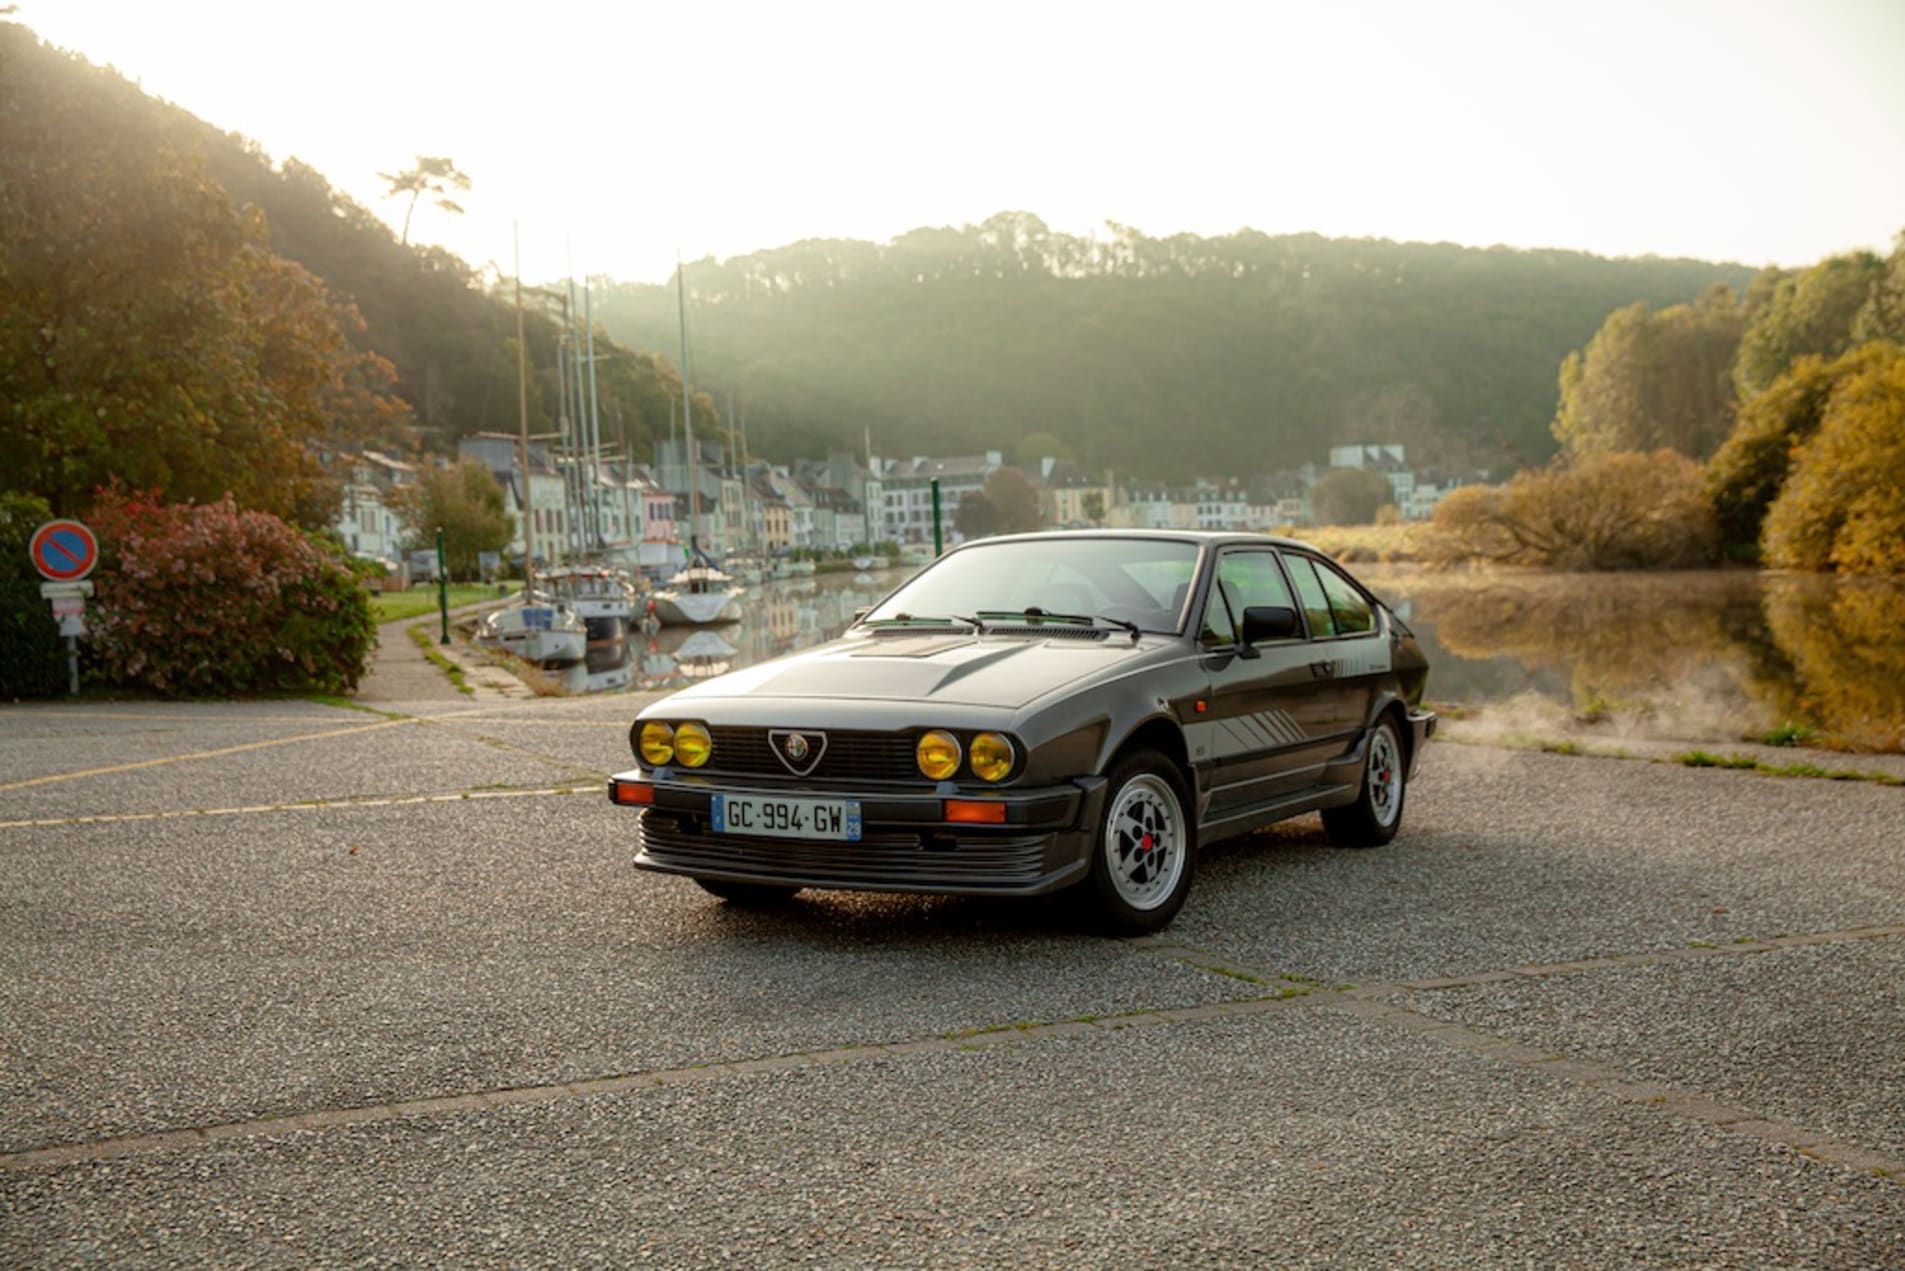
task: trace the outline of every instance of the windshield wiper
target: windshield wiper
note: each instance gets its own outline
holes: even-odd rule
[[[1118,627],[1130,633],[1134,643],[1141,637],[1141,630],[1137,625],[1126,620],[1103,615],[1097,616],[1046,611],[1038,606],[1029,606],[1021,611],[980,611],[980,617],[994,619],[1012,619],[1027,620],[1033,625],[1044,623],[1063,623],[1071,625],[1095,625],[1100,622]]]
[[[863,625],[870,626],[897,625],[947,624],[960,623],[969,626],[976,632],[984,632],[985,626],[979,619],[962,615],[928,616],[917,616],[906,613],[898,613],[889,618],[863,620]]]

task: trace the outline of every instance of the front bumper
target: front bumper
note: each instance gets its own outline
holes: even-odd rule
[[[636,818],[639,869],[729,881],[834,889],[981,895],[1025,896],[1057,891],[1085,878],[1105,792],[1102,778],[1085,778],[1036,789],[986,792],[936,790],[927,792],[780,786],[682,775],[675,769],[649,774],[636,769],[611,778],[611,799],[617,782],[652,785],[651,800]],[[717,794],[857,799],[861,805],[862,837],[855,842],[750,836],[712,831],[711,798]],[[950,797],[1003,803],[1006,820],[994,826],[946,821],[944,800]]]

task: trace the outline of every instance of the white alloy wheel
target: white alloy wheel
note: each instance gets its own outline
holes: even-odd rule
[[[1386,719],[1377,727],[1371,740],[1365,778],[1372,817],[1379,826],[1388,829],[1396,824],[1402,809],[1405,771],[1399,743]]]
[[[1136,911],[1152,911],[1174,899],[1186,867],[1188,847],[1183,809],[1174,788],[1162,777],[1152,772],[1139,772],[1117,790],[1105,821],[1101,849],[1105,857],[1106,874],[1117,897]]]

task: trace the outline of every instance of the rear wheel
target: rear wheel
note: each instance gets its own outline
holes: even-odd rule
[[[792,886],[751,883],[717,879],[697,878],[695,882],[705,891],[736,907],[751,908],[763,908],[781,905],[791,900],[800,889]]]
[[[1369,739],[1363,778],[1356,802],[1322,812],[1325,831],[1333,844],[1349,847],[1373,847],[1391,842],[1400,827],[1405,795],[1406,761],[1394,719],[1386,713],[1377,721]]]
[[[1176,766],[1155,751],[1137,751],[1121,759],[1110,772],[1107,799],[1094,846],[1087,889],[1095,903],[1097,915],[1115,934],[1143,934],[1164,928],[1182,907],[1191,885],[1195,864],[1194,832],[1188,812],[1190,804],[1183,778]]]

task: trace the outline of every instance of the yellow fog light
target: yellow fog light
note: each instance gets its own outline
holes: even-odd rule
[[[660,721],[649,721],[642,726],[639,741],[639,751],[643,760],[652,766],[661,766],[671,763],[675,754],[675,730],[668,723]]]
[[[928,777],[937,780],[948,780],[957,773],[961,759],[961,749],[958,740],[951,734],[943,730],[933,730],[921,735],[916,746],[916,761],[921,772]]]
[[[688,767],[697,768],[706,764],[711,756],[712,746],[710,734],[704,725],[697,723],[683,723],[676,728],[674,736],[675,754],[680,763]]]
[[[1008,738],[998,733],[986,732],[977,735],[972,739],[969,754],[971,772],[987,782],[1000,782],[1011,772],[1015,759],[1014,747]]]

